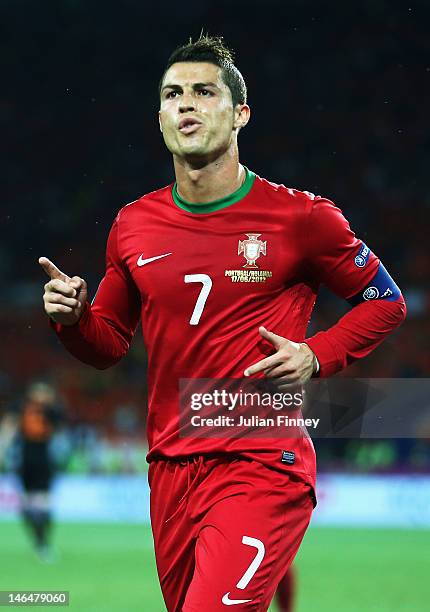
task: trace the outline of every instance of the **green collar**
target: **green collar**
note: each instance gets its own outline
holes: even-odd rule
[[[237,202],[245,197],[250,192],[255,180],[255,174],[245,167],[246,177],[244,182],[240,188],[231,194],[223,198],[211,202],[200,204],[190,203],[185,200],[178,194],[176,181],[173,186],[172,191],[173,200],[178,207],[188,212],[201,214],[214,212],[227,207]]]

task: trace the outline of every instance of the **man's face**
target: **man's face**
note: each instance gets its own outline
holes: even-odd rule
[[[237,134],[237,128],[245,124],[240,117],[242,112],[239,104],[234,110],[230,90],[221,79],[221,68],[208,62],[179,62],[174,64],[167,70],[162,83],[159,117],[160,126],[166,146],[172,154],[180,158],[206,161],[214,159],[226,151]]]

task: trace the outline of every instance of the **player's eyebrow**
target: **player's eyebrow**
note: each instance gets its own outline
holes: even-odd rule
[[[211,82],[207,82],[205,83],[194,83],[192,86],[194,90],[200,89],[206,87],[213,87],[218,89],[218,87],[216,83]],[[162,87],[162,91],[166,89],[178,90],[182,90],[182,86],[181,86],[177,84],[167,84]]]
[[[217,88],[219,87],[215,84],[217,83],[209,82],[205,82],[207,83],[195,83],[193,86],[194,89],[198,89],[206,87],[212,87]]]

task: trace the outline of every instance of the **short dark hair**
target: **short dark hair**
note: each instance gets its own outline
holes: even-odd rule
[[[234,63],[234,52],[224,44],[223,37],[219,36],[214,37],[201,34],[198,40],[193,43],[191,37],[187,44],[177,47],[170,56],[160,81],[159,86],[159,93],[161,94],[162,83],[166,72],[173,64],[180,62],[209,62],[221,68],[221,76],[224,83],[229,87],[232,96],[233,108],[238,104],[245,104],[247,99],[247,90],[245,82],[242,75]]]

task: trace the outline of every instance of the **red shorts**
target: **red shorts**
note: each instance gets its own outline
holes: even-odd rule
[[[281,579],[294,559],[310,520],[313,506],[311,487],[290,474],[272,469],[255,461],[243,458],[207,457],[198,456],[185,461],[157,460],[150,463],[149,480],[151,488],[151,516],[158,573],[162,591],[168,612],[212,612],[226,610],[228,606],[235,606],[235,610],[266,611]]]

